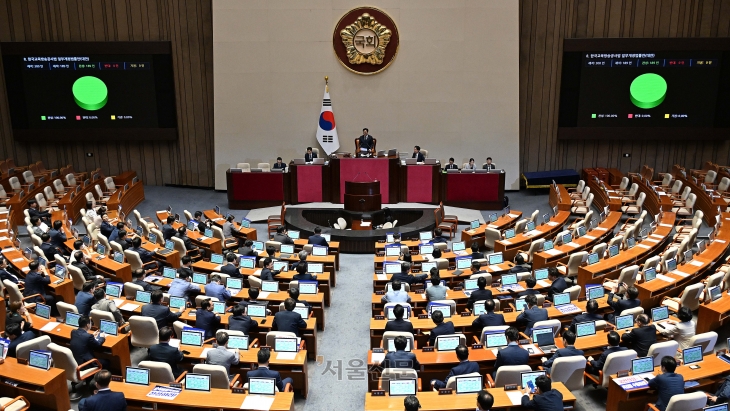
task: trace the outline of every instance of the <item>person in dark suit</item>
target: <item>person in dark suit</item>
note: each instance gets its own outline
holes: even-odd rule
[[[287,298],[284,302],[285,310],[276,313],[272,324],[272,331],[278,331],[293,332],[299,337],[301,337],[301,330],[307,327],[306,322],[301,318],[300,314],[293,312],[296,305],[295,299]]]
[[[273,241],[276,241],[281,243],[282,244],[294,244],[294,242],[292,238],[288,236],[287,230],[285,226],[282,225],[277,227],[276,232],[273,237]]]
[[[42,221],[48,225],[52,222],[50,220],[52,216],[50,212],[46,211],[42,211],[39,209],[39,205],[37,201],[33,198],[27,201],[28,207],[28,213],[30,218],[37,217]]]
[[[434,232],[434,236],[432,240],[431,239],[431,243],[435,244],[440,243],[448,243],[449,239],[443,236],[443,230],[439,228],[435,228]]]
[[[483,169],[492,170],[493,170],[496,168],[495,164],[492,163],[492,159],[491,157],[487,157],[486,160],[486,164],[483,165]]]
[[[53,227],[49,230],[48,234],[50,235],[51,240],[51,244],[60,249],[58,250],[64,250],[64,245],[67,240],[67,236],[65,234],[62,229],[63,225],[63,222],[59,220],[55,220],[53,223]]]
[[[226,254],[226,264],[222,265],[220,269],[220,272],[228,275],[233,278],[243,278],[243,277],[237,264],[237,257],[235,253],[230,252]]]
[[[615,323],[615,317],[621,314],[622,311],[640,306],[641,302],[638,298],[639,292],[637,287],[633,286],[626,288],[624,282],[620,285],[617,285],[612,292],[610,292],[607,298],[607,303],[614,311],[613,313],[609,313],[604,316],[606,320],[612,323]],[[618,289],[625,290],[625,293],[617,294]]]
[[[163,240],[168,240],[174,236],[175,236],[177,232],[173,226],[175,222],[175,217],[173,216],[168,216],[166,220],[166,224],[162,225],[161,231],[163,235]]]
[[[362,129],[363,133],[359,138],[360,153],[365,153],[373,151],[375,147],[375,143],[373,137],[369,134],[369,130],[366,128]]]
[[[18,284],[22,282],[17,276],[7,271],[8,267],[8,260],[0,256],[0,281],[7,280],[15,284]]]
[[[289,377],[282,379],[280,373],[269,369],[270,350],[259,350],[257,356],[258,368],[247,372],[246,377],[247,381],[251,378],[274,378],[278,389],[281,393],[284,391],[287,384],[293,384],[293,380]]]
[[[455,333],[455,329],[453,323],[450,321],[444,322],[444,317],[442,311],[434,311],[431,317],[432,320],[435,325],[435,327],[431,330],[429,340],[428,342],[430,346],[434,346],[437,337],[441,335],[449,335]]]
[[[594,375],[598,375],[599,371],[603,370],[603,368],[608,357],[611,353],[627,350],[627,348],[619,346],[620,342],[620,335],[615,331],[610,331],[607,335],[607,341],[609,345],[603,352],[597,360],[593,359],[592,357],[588,357],[588,363],[585,371]]]
[[[92,325],[88,316],[81,316],[78,321],[78,328],[71,332],[69,347],[76,361],[79,365],[87,362],[95,358],[94,351],[100,349],[105,341],[105,337],[101,336],[98,330],[92,334],[88,333]],[[98,359],[101,363],[103,368],[109,368],[110,363],[107,358]],[[91,364],[84,368],[92,368],[97,365]]]
[[[646,356],[651,345],[656,343],[656,329],[655,325],[649,323],[649,317],[645,314],[641,314],[636,317],[635,324],[636,328],[622,335],[622,341],[632,349],[636,350],[638,358]]]
[[[564,345],[564,348],[561,348],[555,351],[549,360],[542,356],[543,365],[548,374],[550,374],[550,369],[556,359],[564,357],[577,356],[583,357],[584,354],[582,350],[576,349],[574,346],[576,338],[576,335],[573,331],[568,330],[564,331],[562,336]]]
[[[242,300],[237,304],[245,308],[250,304],[257,305],[267,305],[267,301],[257,301],[260,291],[258,288],[254,287],[248,289],[248,297],[249,295],[248,301]]]
[[[492,298],[485,300],[484,305],[486,313],[482,314],[473,321],[472,326],[474,327],[477,334],[480,334],[483,327],[507,325],[502,314],[494,313],[495,304]]]
[[[152,270],[159,271],[160,264],[154,260],[154,253],[147,250],[141,247],[142,243],[142,239],[137,236],[131,240],[129,250],[136,252],[139,256],[142,262],[144,270]]]
[[[197,210],[199,211],[195,211],[193,220],[192,220],[196,225],[200,233],[205,233],[205,230],[210,228],[210,220],[204,217],[202,211]]]
[[[420,364],[415,354],[414,353],[405,351],[408,341],[405,336],[396,336],[393,342],[396,351],[387,353],[380,365],[384,368],[412,368],[417,371],[420,371]]]
[[[437,380],[431,380],[431,385],[433,389],[438,389],[445,388],[448,381],[451,377],[453,377],[473,373],[480,373],[480,368],[478,363],[469,361],[469,349],[464,345],[459,345],[455,350],[458,361],[459,359],[459,364],[452,368],[446,377],[443,381]]]
[[[263,269],[261,270],[260,279],[263,281],[276,281],[275,277],[281,272],[277,270],[273,270],[273,258],[267,257],[264,261],[263,265]]]
[[[93,281],[99,278],[89,266],[85,262],[86,260],[82,251],[76,251],[74,254],[75,261],[72,262],[71,265],[79,269],[84,277],[86,281]]]
[[[95,394],[89,397],[81,399],[78,405],[79,411],[126,411],[127,405],[125,397],[122,392],[114,392],[109,389],[109,385],[111,381],[111,372],[107,370],[101,370],[94,376],[94,380],[96,387]]]
[[[479,277],[477,280],[478,289],[471,292],[468,300],[466,305],[468,309],[473,311],[473,306],[476,301],[488,300],[492,300],[493,296],[491,290],[486,289],[487,283],[487,277]]]
[[[161,289],[161,287],[153,285],[144,281],[146,275],[144,270],[140,268],[132,271],[132,283],[141,287],[142,287],[144,291],[150,292]]]
[[[318,158],[317,153],[314,153],[312,149],[312,147],[307,147],[307,149],[304,157],[306,163],[310,163],[313,162],[314,159]]]
[[[47,261],[51,262],[55,261],[55,254],[64,255],[59,248],[55,246],[51,243],[51,236],[47,233],[43,233],[41,236],[42,244],[41,242],[40,248],[44,255],[43,256]]]
[[[392,275],[391,282],[398,280],[402,283],[406,283],[412,286],[418,283],[425,283],[425,281],[428,277],[428,274],[414,275],[410,274],[411,267],[411,263],[407,262],[403,262],[401,265],[401,272]]]
[[[89,281],[84,283],[81,291],[77,293],[74,304],[77,309],[79,314],[87,316],[90,314],[91,308],[95,303],[96,301],[93,295],[93,291],[97,285],[95,281]]]
[[[228,330],[242,331],[245,335],[249,335],[249,331],[256,330],[258,326],[258,322],[249,316],[244,314],[245,312],[245,306],[238,304],[233,308],[233,312],[232,316],[228,318],[229,323]]]
[[[21,330],[24,332],[32,330],[32,317],[21,301],[13,301],[8,304],[8,311],[6,315],[5,321],[5,325],[13,324],[17,324],[21,325]]]
[[[26,323],[10,323],[12,324],[7,324],[5,328],[6,338],[10,340],[10,344],[8,346],[7,357],[16,357],[16,350],[18,345],[24,342],[30,341],[38,336],[31,330],[25,331],[22,330]]]
[[[115,229],[115,228],[109,221],[109,216],[104,213],[105,214],[100,214],[102,219],[101,225],[100,226],[100,230],[101,234],[107,237],[108,240],[110,236],[111,236]]]
[[[171,324],[179,318],[182,312],[174,313],[171,311],[169,307],[161,304],[163,297],[163,292],[160,290],[156,290],[151,293],[150,303],[141,307],[141,316],[154,318],[158,326],[158,330]]]
[[[246,240],[243,246],[239,248],[238,253],[242,256],[254,256],[254,257],[258,255],[256,251],[252,248],[253,244],[253,240]]]
[[[294,300],[295,304],[301,304],[310,309],[312,308],[310,303],[306,301],[300,301],[299,298],[300,293],[298,288],[294,287],[290,287],[288,290],[288,296]]]
[[[649,381],[649,388],[654,390],[658,393],[658,398],[655,405],[660,411],[665,411],[668,404],[673,395],[677,395],[684,394],[684,378],[682,374],[675,373],[677,362],[672,356],[664,356],[661,361],[661,373]]]
[[[534,295],[541,294],[540,291],[533,289],[537,285],[537,281],[533,276],[529,276],[525,281],[527,287],[525,290],[518,293],[518,297],[522,297],[530,295]]]
[[[562,293],[568,286],[564,278],[560,273],[555,267],[550,267],[548,270],[548,279],[552,282],[550,287],[548,291],[548,296],[545,298],[550,301],[553,301],[553,295]]]
[[[420,146],[416,145],[415,147],[414,145],[414,150],[412,156],[413,159],[414,157],[417,161],[418,162],[423,162],[425,161],[425,157],[420,151]]]
[[[273,164],[272,168],[275,169],[286,169],[286,165],[283,161],[281,157],[277,157],[276,162]]]
[[[39,264],[37,260],[33,260],[28,264],[29,271],[26,275],[25,280],[25,287],[23,291],[23,296],[26,297],[37,294],[41,295],[34,298],[26,301],[30,302],[41,302],[41,298],[45,300],[45,304],[55,308],[55,298],[45,293],[45,287],[51,283],[50,277],[45,273],[47,272],[39,270]]]
[[[480,274],[484,274],[488,272],[484,270],[483,271],[482,266],[480,261],[472,261],[472,263],[470,269],[470,278],[471,278],[475,275]]]
[[[546,309],[537,307],[537,299],[535,295],[529,295],[524,299],[527,302],[528,308],[518,315],[516,320],[518,325],[525,325],[526,329],[525,332],[526,336],[531,334],[531,330],[536,322],[540,321],[544,321],[548,319],[548,314]]]
[[[201,303],[201,308],[196,310],[196,316],[195,327],[205,331],[204,338],[206,339],[213,338],[220,325],[221,318],[213,312],[213,303],[208,298]]]
[[[414,329],[412,323],[403,319],[405,312],[404,307],[400,304],[396,304],[393,310],[394,320],[389,320],[386,324],[385,328],[385,332],[391,331],[404,332],[409,332],[413,334]]]
[[[508,343],[506,347],[498,350],[494,367],[493,377],[496,377],[496,372],[501,365],[527,365],[529,360],[529,352],[518,345],[519,335],[519,331],[514,327],[510,327],[504,332]]]
[[[586,312],[581,314],[574,317],[569,327],[571,331],[576,332],[576,325],[580,323],[587,322],[598,321],[603,320],[603,316],[597,313],[599,306],[596,300],[591,299],[587,302],[586,307]]]
[[[322,231],[323,230],[319,227],[315,227],[314,231],[314,235],[309,237],[308,242],[308,244],[310,244],[328,247],[328,243],[325,238],[321,235]]]
[[[296,273],[292,278],[293,280],[298,281],[316,281],[317,279],[316,275],[308,273],[307,270],[308,266],[305,264],[299,264],[296,268]]]
[[[482,259],[484,258],[484,254],[479,251],[480,246],[475,240],[471,245],[472,254],[471,256],[473,260],[476,259]]]
[[[531,268],[529,264],[526,264],[526,263],[522,254],[517,254],[514,259],[514,261],[515,265],[511,268],[510,267],[509,273],[521,273],[530,272]]]
[[[531,400],[529,396],[530,390],[529,386],[524,388],[523,389],[523,395],[521,400],[521,404],[523,408],[531,409],[539,411],[561,411],[564,409],[563,404],[563,395],[557,390],[553,390],[551,386],[551,381],[549,377],[543,375],[536,378],[535,381],[536,390]]]
[[[448,170],[453,169],[458,170],[458,165],[454,164],[454,160],[455,161],[453,157],[450,157],[448,161],[448,163],[444,168],[444,170]]]
[[[708,395],[708,399],[707,404],[710,405],[720,404],[727,403],[730,399],[730,376],[726,376],[720,386],[717,390],[714,395]]]
[[[151,361],[157,361],[169,364],[176,379],[182,372],[182,370],[178,368],[178,364],[184,360],[184,356],[178,347],[169,346],[169,342],[173,332],[172,328],[165,326],[159,330],[159,343],[150,347],[148,350],[148,359]]]
[[[187,235],[187,228],[184,226],[182,226],[178,228],[177,232],[176,237],[183,241],[184,244],[187,251],[192,251],[199,250],[192,242],[192,241]]]

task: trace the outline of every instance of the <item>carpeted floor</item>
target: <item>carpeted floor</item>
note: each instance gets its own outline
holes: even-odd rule
[[[324,309],[327,320],[327,330],[318,333],[320,355],[317,361],[308,363],[310,379],[310,395],[306,400],[300,397],[296,397],[296,410],[318,411],[339,409],[356,410],[363,408],[366,391],[367,368],[365,364],[369,343],[370,298],[372,291],[372,274],[373,260],[371,255],[342,254],[338,286],[333,290],[331,307]],[[143,216],[154,217],[155,211],[164,209],[169,205],[173,205],[173,211],[182,215],[183,207],[190,211],[209,209],[218,204],[224,212],[228,212],[226,194],[209,190],[163,187],[145,187],[146,200],[137,207]],[[549,211],[547,189],[507,193],[512,209],[519,210],[528,216],[536,209],[542,214]],[[578,399],[576,411],[596,411],[605,409],[606,390],[587,387],[574,393]],[[146,350],[132,349],[132,363],[136,364],[145,358]],[[724,348],[726,339],[730,335],[730,331],[720,331],[719,348]],[[266,232],[265,224],[252,224],[261,234]],[[246,215],[248,211],[234,210],[233,214],[239,219]],[[482,217],[488,216],[489,211],[482,211]],[[23,243],[28,242],[28,237],[23,237]],[[77,403],[72,406],[77,410]]]

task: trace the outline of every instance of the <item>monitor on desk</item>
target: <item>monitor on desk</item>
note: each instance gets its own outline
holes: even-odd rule
[[[252,249],[258,251],[256,252],[264,251],[265,249],[264,243],[261,241],[254,241],[252,245]]]
[[[434,250],[434,246],[431,244],[423,244],[419,246],[419,254],[422,255],[428,255],[432,254]]]
[[[273,270],[281,272],[288,272],[288,262],[284,261],[275,261],[273,266]]]
[[[84,245],[88,247],[91,243],[91,240],[89,236],[88,235],[84,235],[82,238],[82,241]]]
[[[470,229],[473,230],[474,230],[480,227],[480,225],[481,225],[479,220],[474,220],[470,222]]]
[[[456,377],[456,394],[464,394],[475,393],[481,391],[483,385],[482,382],[482,376],[481,375],[477,376],[460,376]]]
[[[165,245],[165,249],[172,251],[174,251],[174,242],[171,240],[166,240]]]
[[[42,369],[46,371],[50,369],[51,365],[51,353],[47,351],[31,350],[29,353],[29,358],[28,365],[32,367]]]
[[[239,278],[228,277],[226,280],[226,288],[230,289],[239,290],[243,288],[242,285],[242,280],[243,279]]]
[[[670,272],[675,270],[677,266],[676,258],[672,258],[667,260],[666,259],[665,265],[666,263],[666,272]]]
[[[698,253],[700,254],[704,252],[705,251],[707,246],[707,242],[705,241],[698,241],[696,244],[699,251]]]
[[[452,306],[444,304],[432,303],[428,306],[428,310],[429,318],[432,316],[433,312],[440,311],[442,312],[444,318],[450,318],[451,316],[451,307]]]
[[[103,320],[103,318],[100,322],[99,326],[99,330],[104,333],[112,336],[116,336],[118,335],[118,331],[117,324],[115,321]]]
[[[615,317],[615,321],[616,329],[619,330],[627,329],[632,328],[634,323],[634,319],[632,314],[628,314],[628,315],[619,316]]]
[[[599,261],[599,255],[596,253],[590,253],[588,256],[587,263],[588,265],[592,265],[598,263]]]
[[[429,241],[433,239],[433,236],[431,232],[429,231],[422,231],[424,232],[419,232],[419,239],[422,241]]]
[[[599,299],[603,297],[605,292],[603,288],[604,287],[599,286],[597,287],[592,287],[586,288],[586,294],[587,300],[595,300]]]
[[[249,343],[248,342],[248,335],[229,335],[228,341],[226,344],[226,348],[231,349],[248,350]]]
[[[223,264],[224,259],[222,254],[213,253],[215,254],[211,254],[210,261],[211,263],[216,264]]]
[[[511,228],[504,231],[504,238],[508,240],[516,236],[515,231],[513,228]]]
[[[542,247],[543,251],[548,251],[553,249],[554,248],[554,244],[552,240],[545,240]]]
[[[176,277],[176,271],[174,268],[170,267],[164,267],[163,272],[163,277],[166,278],[174,280]]]
[[[100,244],[98,244],[97,247],[97,253],[101,255],[105,255],[106,249],[104,245]]]
[[[722,403],[724,404],[719,404],[710,406],[703,408],[703,411],[728,411],[728,403]]]
[[[293,254],[295,249],[293,244],[282,244],[280,247],[280,252],[286,254]]]
[[[464,290],[469,291],[473,290],[478,289],[478,279],[474,278],[476,279],[466,279],[465,278],[463,288],[464,286]]]
[[[504,347],[508,345],[508,340],[507,342],[506,336],[504,332],[484,332],[484,339],[486,343],[486,348],[495,348]]]
[[[568,233],[562,236],[562,244],[567,244],[571,242],[572,242],[572,234]]]
[[[216,205],[215,207],[214,205],[214,212],[216,215],[220,215],[220,207]]]
[[[421,264],[421,269],[423,273],[430,273],[431,269],[434,268],[438,268],[438,263],[434,262],[425,262]]]
[[[276,394],[276,378],[251,377],[248,382],[249,388],[249,394],[254,395],[270,395],[272,396]]]
[[[201,331],[183,330],[181,333],[181,337],[180,342],[182,345],[201,346],[203,345],[204,339],[203,332]]]
[[[303,306],[304,307],[296,306],[295,307],[292,311],[298,314],[299,314],[302,319],[306,321],[309,317],[309,307]]]
[[[131,367],[127,366],[125,372],[125,383],[149,386],[150,378],[150,370],[146,368],[141,368]]]
[[[472,258],[470,257],[463,257],[461,258],[456,258],[456,268],[461,270],[468,269],[471,267],[472,262]]]
[[[202,391],[209,392],[211,388],[210,382],[211,376],[208,374],[197,374],[189,373],[185,375],[184,383],[185,381],[185,389],[195,391]]]
[[[401,263],[395,262],[397,263],[391,263],[385,264],[383,265],[384,269],[385,274],[393,274],[400,273],[402,269]]]
[[[207,274],[199,273],[193,273],[192,279],[192,283],[194,284],[205,285],[208,283],[208,278]]]
[[[550,214],[548,213],[544,213],[542,217],[543,221],[543,224],[547,224],[550,220]]]
[[[429,287],[433,286],[432,282],[429,281],[425,283],[426,287],[426,289],[431,288]],[[445,280],[441,280],[439,284],[440,285],[445,287],[446,286],[446,282]]]
[[[627,242],[626,240],[627,248],[629,249],[633,248],[635,246],[636,242],[635,238],[633,237],[628,237]]]
[[[487,312],[485,308],[484,304],[474,304],[473,308],[472,309],[472,314],[477,317],[483,314],[486,314]]]
[[[652,321],[655,322],[666,320],[669,316],[668,307],[665,306],[661,307],[652,308],[651,313]]]
[[[682,353],[683,355],[683,365],[688,365],[703,361],[703,349],[701,345],[697,345],[695,346],[683,349]]]
[[[116,283],[107,283],[106,287],[105,288],[106,295],[111,297],[114,298],[120,298],[122,291],[122,284]]]
[[[416,395],[417,391],[417,379],[401,379],[399,380],[388,380],[389,388],[389,396],[403,396]]]
[[[461,337],[457,335],[450,335],[448,336],[440,336],[436,337],[435,347],[437,351],[453,351],[460,345]]]
[[[510,285],[517,284],[517,274],[503,274],[501,277],[501,282],[503,286],[506,285]]]
[[[492,223],[496,222],[498,219],[498,214],[496,213],[491,213],[489,216],[489,221]],[[478,223],[478,220],[474,220],[477,221]],[[479,226],[475,227],[478,228],[478,227]]]
[[[642,358],[632,359],[632,366],[631,370],[633,375],[646,373],[650,373],[654,371],[653,357],[640,357]]]
[[[533,221],[529,221],[529,219],[525,227],[525,231],[528,232],[535,230],[536,226],[535,222]]]
[[[488,255],[488,259],[489,265],[496,265],[501,264],[505,261],[503,259],[503,255],[501,252],[497,252]]]
[[[187,301],[185,297],[177,297],[171,296],[169,299],[169,307],[172,308],[182,310],[186,308],[186,301]]]
[[[532,331],[532,340],[535,344],[538,340],[538,336],[542,334],[548,334],[548,333],[552,336],[554,335],[554,331],[552,327],[548,327],[544,328],[533,328]]]
[[[586,336],[595,335],[596,331],[595,322],[591,321],[592,322],[585,322],[576,324],[576,337],[582,337]]]
[[[197,223],[194,221],[189,221],[187,225],[187,229],[191,231],[196,231],[198,228]]]
[[[322,237],[329,243],[331,240],[331,234],[321,234]]]
[[[213,302],[213,312],[216,314],[224,314],[226,309],[226,303],[224,302]]]
[[[459,241],[461,242],[453,242],[452,245],[452,251],[456,252],[460,251],[464,251],[466,247],[464,241]]]
[[[393,320],[396,318],[393,312],[395,305],[391,306],[390,305],[386,307],[385,306],[385,310],[386,318],[389,320]],[[407,319],[410,317],[411,313],[411,306],[403,304],[404,305],[401,305],[404,310],[404,314],[403,319]]]
[[[323,267],[324,269],[323,263],[308,263],[307,266],[308,271],[313,274],[318,274],[323,273]]]
[[[261,284],[261,291],[268,292],[274,292],[274,293],[279,291],[279,283],[276,281],[262,281]]]
[[[392,232],[387,232],[386,235],[386,243],[393,243],[394,241],[394,233]]]
[[[240,225],[242,228],[246,228],[246,229],[250,228],[250,224],[251,224],[250,220],[244,218],[243,220],[242,218]]]
[[[312,249],[312,255],[315,256],[327,256],[328,254],[328,247],[320,246],[316,246],[315,244]]]
[[[251,317],[262,318],[266,317],[266,307],[265,305],[255,304],[248,304],[246,310],[247,314]]]
[[[586,233],[586,228],[583,224],[582,226],[579,226],[577,230],[577,236],[578,238],[583,237]]]
[[[300,238],[300,231],[294,230],[289,230],[287,233],[291,239],[296,240]]]
[[[65,279],[66,269],[62,265],[58,264],[58,266],[57,264],[53,273],[54,275],[55,276],[60,279]]]
[[[692,261],[693,257],[693,252],[690,248],[689,250],[686,250],[683,254],[684,259],[684,263],[688,263],[688,262]]]
[[[722,297],[722,290],[720,286],[714,286],[709,289],[709,293],[710,295],[711,301],[714,301]]]
[[[313,295],[318,293],[318,281],[300,280],[299,283],[299,288],[300,294],[305,295]]]
[[[515,307],[516,311],[524,311],[528,306],[526,299],[522,298],[523,299],[516,299],[515,302]]]
[[[540,376],[546,375],[546,371],[532,371],[528,372],[520,372],[521,377],[520,379],[522,388],[529,387],[533,392],[535,389],[535,380]]]
[[[396,245],[394,246],[386,246],[385,249],[385,255],[388,256],[393,256],[397,257],[400,256],[401,250],[401,249],[400,245]]]
[[[649,267],[651,268],[646,269],[643,274],[644,276],[644,281],[647,282],[651,281],[655,279],[657,274],[655,268],[653,267]]]
[[[274,352],[297,352],[298,350],[297,337],[276,337],[274,341]]]
[[[562,293],[558,294],[554,294],[553,298],[553,302],[555,306],[559,306],[569,304],[571,303],[570,294],[571,293]]]
[[[79,319],[82,315],[75,313],[68,311],[70,312],[66,312],[65,321],[66,324],[70,326],[77,327],[79,326]]]
[[[242,256],[239,261],[239,265],[241,268],[254,269],[255,267],[255,257],[250,257]]]
[[[35,314],[40,317],[46,319],[50,319],[50,317],[51,307],[47,305],[39,303],[36,303],[36,309]]]
[[[534,275],[536,280],[544,280],[548,278],[548,268],[541,268],[534,271]]]

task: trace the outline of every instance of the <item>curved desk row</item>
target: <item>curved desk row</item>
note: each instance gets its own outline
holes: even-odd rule
[[[510,261],[515,257],[518,252],[528,250],[532,241],[542,238],[548,238],[555,235],[562,230],[571,214],[570,211],[559,211],[557,215],[552,218],[549,222],[539,225],[532,231],[519,234],[508,240],[506,239],[495,241],[494,252],[503,252],[503,257],[505,261]]]
[[[487,227],[496,229],[497,230],[503,230],[511,227],[515,225],[517,221],[521,218],[523,213],[520,211],[514,210],[510,210],[510,213],[505,215],[500,216],[497,220],[488,224],[481,224],[477,229],[464,229],[461,233],[461,241],[464,241],[467,247],[470,247],[473,242],[477,242],[480,248],[485,245],[485,232]]]

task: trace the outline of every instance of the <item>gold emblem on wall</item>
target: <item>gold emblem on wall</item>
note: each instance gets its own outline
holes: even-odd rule
[[[366,75],[375,74],[387,68],[394,60],[398,50],[399,44],[398,30],[391,18],[381,10],[369,7],[364,7],[351,10],[342,17],[335,28],[333,35],[333,48],[338,59],[347,69],[356,73]]]

